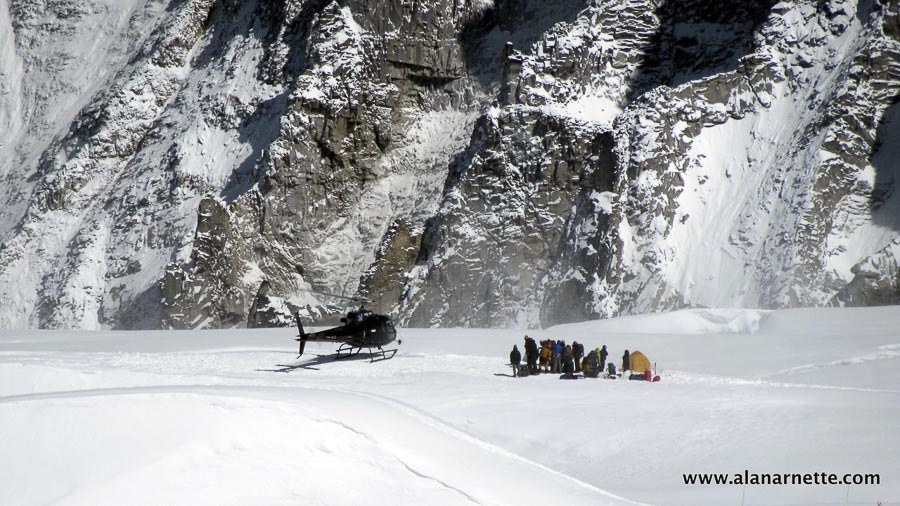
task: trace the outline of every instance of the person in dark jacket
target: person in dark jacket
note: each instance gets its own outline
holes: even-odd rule
[[[605,345],[604,344],[598,353],[598,354],[600,362],[600,366],[599,367],[601,371],[605,368],[606,361],[608,356],[608,352]]]
[[[538,356],[539,356],[536,342],[526,334],[525,339],[525,348],[527,365],[530,374],[538,374],[537,364]]]
[[[574,360],[575,372],[582,372],[582,360],[584,356],[584,346],[576,341],[573,341],[572,347]]]
[[[630,354],[628,350],[625,350],[623,357],[623,365],[622,369],[624,375],[625,371],[630,371]]]
[[[572,347],[567,345],[564,349],[562,359],[562,371],[567,378],[573,378],[575,370],[574,357]]]
[[[518,377],[519,368],[521,361],[521,354],[515,344],[510,354],[510,363],[512,367],[514,377]]]

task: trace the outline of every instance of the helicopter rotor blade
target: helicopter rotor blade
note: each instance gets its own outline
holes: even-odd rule
[[[349,296],[337,294],[316,290],[305,290],[306,293],[332,298],[366,303],[371,302],[368,298],[357,296]]]

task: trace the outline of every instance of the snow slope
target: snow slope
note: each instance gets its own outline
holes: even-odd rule
[[[521,331],[473,329],[401,329],[402,346],[394,359],[371,364],[364,360],[333,361],[334,346],[311,344],[309,355],[295,361],[293,332],[285,329],[174,332],[3,331],[0,335],[0,504],[357,504],[362,500],[376,504],[674,504],[683,505],[900,504],[900,433],[897,429],[900,402],[900,307],[767,311],[704,309],[573,324],[533,332],[532,336],[578,340],[590,348],[606,344],[617,363],[624,349],[645,351],[664,379],[659,383],[599,380],[559,381],[554,374],[513,380],[503,364],[513,342],[521,345]],[[878,486],[685,486],[682,473],[739,473],[745,469],[757,473],[880,473]]]

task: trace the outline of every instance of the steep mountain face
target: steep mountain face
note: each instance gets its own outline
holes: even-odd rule
[[[888,153],[894,148],[878,138],[889,134],[890,109],[900,100],[898,41],[889,28],[897,20],[897,4],[843,3],[774,6],[770,17],[755,34],[755,52],[739,60],[738,69],[671,88],[659,88],[642,96],[620,119],[620,164],[618,192],[624,213],[615,231],[618,247],[615,274],[619,308],[630,312],[697,304],[772,307],[824,304],[846,284],[854,264],[888,244],[898,234],[900,213],[892,196],[899,159]]]
[[[900,161],[900,0],[779,2],[732,0],[721,6],[695,0],[652,1],[404,0],[128,0],[48,1],[0,0],[0,327],[181,328],[284,324],[293,311],[319,318],[347,303],[325,294],[367,297],[372,309],[395,314],[406,325],[527,326],[693,306],[780,307],[831,304],[896,304],[900,299],[900,202],[895,194]]]

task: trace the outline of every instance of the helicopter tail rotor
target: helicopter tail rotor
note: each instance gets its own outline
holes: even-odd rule
[[[307,336],[302,325],[299,315],[295,313],[295,317],[297,324],[299,332],[298,338],[296,340],[300,342],[299,346],[298,357],[303,355],[307,341]]]

